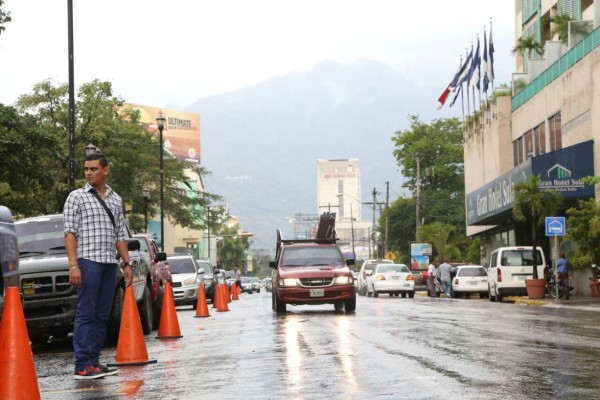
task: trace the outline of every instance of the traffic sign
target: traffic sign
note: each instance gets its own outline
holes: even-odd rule
[[[545,220],[546,236],[565,236],[566,228],[566,224],[565,217],[546,217]]]

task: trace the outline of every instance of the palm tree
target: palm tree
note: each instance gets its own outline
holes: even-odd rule
[[[530,59],[531,53],[533,51],[539,55],[539,56],[543,55],[544,50],[542,44],[536,40],[533,36],[526,36],[520,40],[516,46],[512,50],[512,54],[519,52],[523,55],[527,54]]]
[[[545,217],[555,215],[562,202],[562,198],[557,192],[540,188],[541,176],[539,175],[531,175],[528,181],[522,181],[515,184],[514,189],[514,196],[513,215],[516,221],[529,222],[531,229],[531,238],[533,249],[533,279],[538,279],[537,261],[537,257],[535,252],[537,247],[537,227],[544,224]]]

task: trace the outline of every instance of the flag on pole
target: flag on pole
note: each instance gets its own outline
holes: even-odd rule
[[[450,105],[448,106],[452,107],[457,99],[462,89],[463,83],[467,82],[468,75],[470,68],[473,56],[473,47],[470,52],[467,56],[465,62],[459,72],[460,72],[456,78],[454,86],[456,93]]]
[[[471,54],[465,61],[464,63],[460,62],[458,70],[454,76],[451,82],[446,88],[443,92],[438,99],[438,110],[442,108],[446,101],[450,93],[456,91],[459,85],[459,81],[461,85],[465,75],[468,71],[470,62]]]
[[[488,74],[489,63],[488,62],[488,51],[486,35],[485,26],[484,28],[484,34],[483,38],[484,44],[482,62],[481,68],[481,72],[483,76],[483,90],[486,94],[487,92],[490,80]]]
[[[480,81],[480,61],[481,63],[480,55],[479,46],[480,48],[479,37],[477,41],[477,46],[475,52],[473,56],[473,60],[471,66],[468,77],[468,86],[476,86],[478,89],[480,86],[479,79]]]
[[[492,32],[491,21],[490,23],[490,30],[489,47],[488,51],[489,55],[489,65],[487,69],[487,75],[490,82],[493,82],[494,78],[494,72],[493,65],[494,61],[493,54],[495,50],[494,49],[492,38]]]

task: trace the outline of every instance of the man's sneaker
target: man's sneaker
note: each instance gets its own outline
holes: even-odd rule
[[[108,376],[118,374],[118,370],[116,368],[112,368],[102,364],[100,364],[96,365],[96,367],[100,372],[104,374],[104,376]]]
[[[79,380],[83,380],[103,378],[105,374],[97,368],[91,365],[87,366],[84,370],[76,371],[74,375],[74,379]]]

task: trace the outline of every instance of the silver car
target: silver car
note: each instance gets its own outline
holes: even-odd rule
[[[196,309],[197,303],[199,286],[203,281],[203,274],[199,274],[199,267],[196,261],[192,255],[182,254],[174,254],[167,257],[172,277],[173,294],[175,305],[192,305],[193,309]]]

